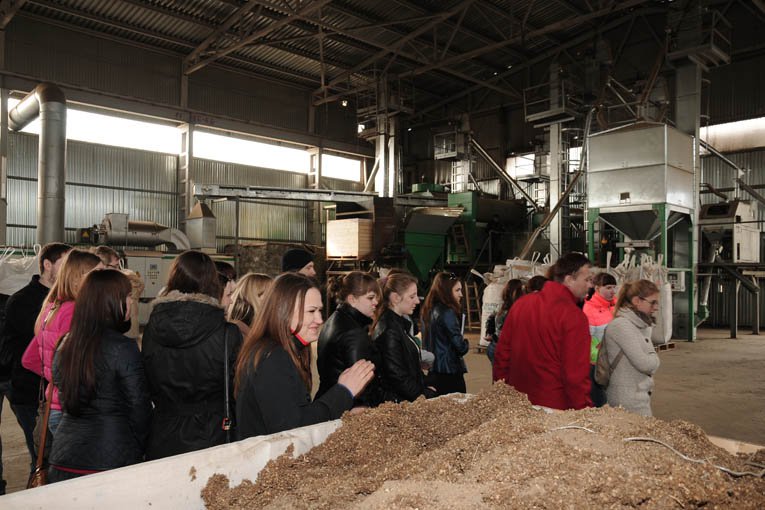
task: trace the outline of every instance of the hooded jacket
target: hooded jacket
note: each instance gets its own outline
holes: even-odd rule
[[[463,374],[467,372],[466,366],[463,357],[469,351],[469,344],[462,334],[460,324],[456,314],[452,309],[437,302],[430,313],[430,321],[425,338],[425,348],[434,353],[435,358],[431,372],[443,374]]]
[[[147,459],[155,459],[223,444],[226,440],[226,434],[222,427],[224,415],[224,335],[227,341],[230,415],[234,415],[233,382],[235,363],[242,341],[241,335],[236,325],[226,322],[223,310],[216,299],[202,294],[190,294],[173,291],[154,300],[150,318],[143,335],[142,352],[151,398],[156,407],[147,449]]]
[[[342,303],[328,319],[321,330],[318,342],[317,368],[320,379],[320,385],[315,397],[320,397],[336,384],[341,373],[358,361],[364,359],[379,365],[378,357],[369,335],[369,327],[372,323],[372,319],[366,316],[347,303]],[[356,400],[358,405],[375,406],[381,402],[379,383],[374,379]]]
[[[604,339],[609,357],[609,363],[613,363],[619,352],[624,352],[623,358],[612,371],[607,389],[608,404],[615,407],[620,406],[632,412],[651,417],[650,396],[654,386],[652,376],[658,368],[660,363],[651,338],[652,326],[648,324],[632,310],[628,308],[621,308],[612,322],[607,326]]]
[[[91,400],[82,402],[79,416],[70,415],[65,409],[52,449],[50,461],[52,465],[83,470],[102,471],[142,462],[151,418],[151,405],[142,360],[135,341],[113,330],[107,330],[102,338],[99,352],[95,360],[95,390]],[[58,350],[53,365],[53,379],[57,387],[65,387],[66,381],[61,379]]]
[[[415,339],[408,334],[411,328],[411,322],[386,307],[376,324],[373,334],[373,340],[375,347],[379,354],[380,366],[376,368],[376,373],[379,378],[385,400],[394,402],[413,401],[423,394],[427,399],[436,396],[436,392],[426,387],[421,366],[421,357],[420,348]]]
[[[547,281],[541,291],[524,296],[513,304],[503,325],[495,354],[493,379],[503,380],[528,396],[531,403],[556,409],[579,409],[593,405],[590,396],[590,338],[587,318],[577,305],[577,299],[566,286],[554,281]]]

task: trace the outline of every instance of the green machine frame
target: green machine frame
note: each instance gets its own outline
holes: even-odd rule
[[[697,243],[693,221],[693,211],[666,203],[655,203],[650,205],[638,205],[630,207],[589,208],[587,218],[587,233],[588,255],[591,260],[595,260],[595,226],[598,221],[603,221],[624,235],[624,230],[630,230],[628,223],[641,223],[644,228],[648,221],[654,223],[649,240],[658,240],[658,246],[655,246],[657,254],[663,254],[663,265],[670,270],[670,278],[681,273],[685,274],[685,290],[681,292],[673,292],[673,316],[680,319],[679,323],[673,323],[673,338],[683,339],[694,342],[696,325],[695,292],[696,270],[693,263]],[[706,310],[699,310],[699,314],[704,314]]]

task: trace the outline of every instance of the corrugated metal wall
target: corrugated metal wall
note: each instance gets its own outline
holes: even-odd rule
[[[191,75],[189,82],[189,107],[197,110],[289,129],[304,131],[308,128],[308,116],[309,106],[308,93],[302,89],[288,87],[282,84],[259,79],[220,69],[205,68]]]
[[[709,98],[709,111],[711,124],[717,124],[765,116],[765,63],[765,55],[747,60],[740,61],[724,66],[712,69],[710,73]]]
[[[106,40],[17,16],[9,26],[7,32],[5,69],[38,77],[44,80],[58,81],[169,104],[178,104],[180,87],[180,59],[167,55]]]
[[[67,143],[67,172],[65,225],[67,242],[75,242],[75,229],[100,223],[106,212],[127,212],[132,219],[148,220],[170,226],[177,226],[177,212],[176,177],[177,157],[173,155],[73,141]],[[37,178],[38,136],[20,133],[10,133],[8,151],[8,245],[31,245],[35,241]]]
[[[239,240],[261,240],[265,239],[304,242],[307,238],[307,212],[306,203],[301,201],[260,201],[252,203],[240,202]],[[289,188],[306,188],[308,175],[196,158],[192,170],[192,178],[196,184],[212,184],[239,186],[255,186]],[[217,219],[217,229],[218,249],[222,251],[226,244],[233,244],[236,237],[236,206],[234,201],[212,202],[211,208]]]
[[[710,294],[710,309],[711,315],[706,324],[713,326],[729,326],[729,318],[731,299],[730,292],[726,282],[720,289],[720,279],[715,279]],[[711,156],[704,156],[702,160],[702,182],[706,182],[717,188],[729,188],[733,186],[732,181],[735,177],[735,170],[718,158]],[[749,184],[765,184],[765,149],[726,154],[726,157],[742,168],[751,169],[750,175],[746,178]],[[739,308],[738,317],[740,326],[750,326],[752,322],[752,306],[753,300],[750,292],[742,287],[739,293]],[[702,204],[719,202],[718,197],[704,192],[701,196]],[[765,222],[765,206],[760,206],[758,218],[761,222]],[[765,299],[761,299],[760,308],[760,316],[765,318]],[[765,281],[760,280],[760,295],[765,297]],[[752,199],[746,192],[742,192],[742,199]],[[764,223],[760,223],[760,230],[765,232]],[[734,193],[726,192],[730,198],[734,198]],[[761,253],[765,247],[761,245]]]

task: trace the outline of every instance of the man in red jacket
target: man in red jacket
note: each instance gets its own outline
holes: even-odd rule
[[[532,404],[558,409],[579,409],[591,406],[589,370],[590,360],[590,338],[588,321],[578,304],[586,295],[592,284],[591,264],[585,255],[577,253],[569,253],[560,258],[548,271],[548,280],[541,291],[524,296],[512,306],[504,323],[496,348],[493,374],[494,380],[503,380],[528,396]]]

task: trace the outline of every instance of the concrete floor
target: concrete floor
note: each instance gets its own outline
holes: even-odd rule
[[[678,342],[675,349],[660,352],[661,365],[655,377],[655,390],[653,396],[654,415],[665,420],[681,419],[697,424],[709,434],[765,446],[765,341],[765,336],[752,336],[741,331],[738,340],[727,339],[728,330],[701,329],[698,334],[699,340],[694,343]],[[3,445],[4,476],[8,483],[7,491],[11,492],[23,489],[27,481],[29,459],[21,431],[6,401],[2,413],[0,429]],[[491,385],[491,371],[487,356],[472,351],[466,358],[469,371],[466,378],[468,391],[473,393]],[[471,335],[471,345],[477,345],[476,335]]]

